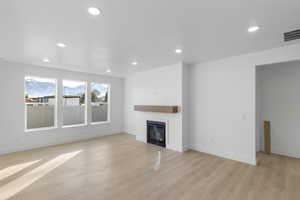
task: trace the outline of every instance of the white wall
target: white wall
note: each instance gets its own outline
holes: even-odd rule
[[[182,115],[182,133],[183,149],[185,150],[189,149],[190,137],[189,139],[190,127],[190,103],[189,105],[190,97],[190,79],[189,81],[190,75],[190,65],[185,63],[183,63],[182,70],[182,90],[181,88],[182,94],[182,105],[181,109]]]
[[[1,91],[0,106],[1,113],[0,118],[0,138],[0,154],[18,151],[51,145],[58,144],[106,135],[123,132],[123,113],[124,109],[123,98],[123,79],[119,78],[115,78],[107,76],[95,75],[84,73],[74,72],[42,67],[21,64],[8,62],[0,61],[0,87]],[[91,81],[89,82],[111,83],[111,123],[99,125],[90,125],[82,127],[70,128],[59,128],[51,130],[25,133],[24,130],[24,77],[28,75],[53,78],[57,78],[59,83],[62,79]],[[58,91],[61,96],[62,89],[60,86]],[[62,115],[58,115],[58,119],[62,119]],[[91,118],[88,114],[88,123]],[[60,102],[58,106],[62,106]]]
[[[257,135],[255,109],[256,107],[255,66],[260,65],[288,61],[300,58],[300,44],[292,45],[268,50],[256,53],[227,58],[219,61],[198,64],[190,68],[190,147],[194,149],[223,157],[252,164],[256,164],[256,133]]]
[[[182,131],[187,128],[182,123],[182,114],[183,106],[182,89],[186,84],[182,85],[183,77],[183,63],[172,65],[159,68],[143,72],[137,72],[126,78],[125,83],[125,115],[124,119],[125,121],[125,132],[136,135],[137,139],[146,142],[146,120],[167,121],[168,123],[168,132],[169,136],[167,139],[167,148],[173,149],[179,151],[183,151],[188,144],[184,144],[184,142],[188,142],[187,132],[184,139]],[[134,105],[178,105],[180,108],[180,112],[175,114],[144,112],[138,112],[133,110]],[[186,112],[188,112],[187,108]]]
[[[299,143],[300,139],[300,67],[300,61],[293,62],[288,62],[270,65],[261,66],[257,68],[259,80],[258,79],[260,94],[257,95],[260,97],[260,110],[258,110],[260,119],[260,150],[264,150],[263,123],[264,120],[269,120],[271,123],[271,152],[277,154],[285,155],[300,158],[300,147]]]

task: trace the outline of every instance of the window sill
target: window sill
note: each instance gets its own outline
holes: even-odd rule
[[[70,125],[62,126],[62,128],[67,128],[80,127],[87,126],[87,124],[78,124],[74,125]]]
[[[111,123],[111,121],[105,121],[101,122],[92,122],[89,124],[93,125],[96,125],[107,124]]]
[[[29,129],[25,129],[25,133],[32,132],[46,131],[49,130],[57,129],[57,127],[47,127],[43,128],[39,128]]]

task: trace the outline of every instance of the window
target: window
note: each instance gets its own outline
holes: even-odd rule
[[[86,84],[85,82],[75,81],[63,80],[63,126],[65,127],[77,125],[85,125],[86,123],[86,111],[87,113],[86,104]]]
[[[25,96],[24,100],[25,104],[25,130],[37,129],[46,128],[52,128],[56,127],[56,94],[57,90],[56,85],[56,80],[52,79],[33,77],[25,77]]]
[[[109,122],[110,120],[110,112],[109,114],[110,107],[109,103],[110,95],[110,88],[108,84],[91,83],[91,110],[92,120],[91,118],[92,123]]]

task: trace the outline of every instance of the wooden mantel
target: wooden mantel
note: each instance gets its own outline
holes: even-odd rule
[[[178,113],[178,106],[166,106],[150,105],[135,105],[134,108],[135,111],[149,112],[153,112],[170,113]]]

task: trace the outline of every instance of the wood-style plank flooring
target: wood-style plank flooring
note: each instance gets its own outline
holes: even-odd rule
[[[194,151],[180,153],[136,141],[132,135],[122,134],[86,141],[0,156],[0,200],[119,200],[123,199],[128,200],[241,200],[300,200],[300,160],[276,155],[258,154],[258,166],[253,166],[217,157]]]

